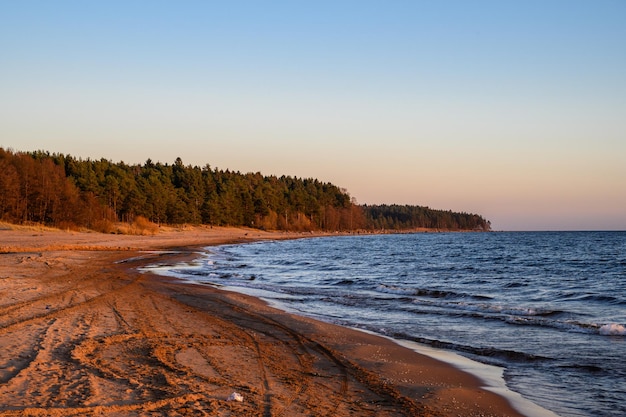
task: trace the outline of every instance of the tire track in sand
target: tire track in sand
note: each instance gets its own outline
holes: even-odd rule
[[[379,407],[397,409],[401,415],[424,415],[424,408],[411,399],[403,396],[396,390],[376,375],[349,361],[326,346],[313,340],[289,326],[264,314],[256,313],[220,297],[210,299],[212,304],[218,304],[211,307],[208,312],[215,311],[230,322],[234,322],[241,328],[246,329],[246,322],[254,323],[254,332],[264,331],[259,327],[258,322],[265,322],[268,326],[267,334],[294,350],[294,355],[298,357],[305,355],[316,364],[317,372],[310,370],[310,366],[301,370],[300,376],[309,384],[324,385],[315,380],[325,379],[334,385],[326,387],[332,402],[333,406],[323,412],[318,411],[317,415],[340,415],[339,409],[345,404],[344,398],[350,388],[351,380],[362,385],[378,398],[373,403],[376,409],[371,415],[382,415]],[[201,297],[195,300],[192,291],[178,286],[172,290],[178,292],[177,299],[182,300],[185,305],[195,305],[204,303]],[[289,411],[286,407],[282,410],[274,409],[274,415],[282,415],[283,411]],[[206,306],[199,310],[207,312]],[[229,310],[237,313],[232,315]],[[353,389],[362,390],[362,387]],[[342,410],[343,413],[351,410]]]
[[[301,415],[332,416],[384,416],[417,415],[416,410],[379,387],[380,380],[366,373],[330,349],[268,313],[253,311],[246,305],[230,301],[220,295],[194,294],[194,287],[171,284],[125,269],[128,265],[111,267],[112,256],[104,256],[91,264],[75,268],[68,274],[41,279],[39,285],[48,291],[24,301],[20,306],[6,306],[13,317],[0,326],[0,346],[9,348],[0,354],[0,416],[31,415],[60,416],[114,416],[226,415],[271,417]],[[244,394],[244,402],[226,401],[233,390]],[[54,281],[71,279],[81,284],[73,286]]]

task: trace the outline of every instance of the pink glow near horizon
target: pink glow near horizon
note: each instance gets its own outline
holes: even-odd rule
[[[0,69],[0,146],[27,151],[40,149],[86,157],[142,164],[147,159],[171,163],[179,156],[188,164],[267,174],[313,177],[345,187],[359,202],[412,204],[483,214],[497,230],[626,229],[626,52],[626,3],[606,1],[601,4],[564,1],[511,4],[481,1],[467,5],[466,1],[373,3],[353,2],[257,6],[255,2],[242,2],[243,7],[192,1],[183,5],[111,2],[73,7],[69,2],[35,8],[15,1],[0,5],[5,22],[0,29],[3,54]]]

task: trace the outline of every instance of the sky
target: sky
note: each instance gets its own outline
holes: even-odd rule
[[[142,163],[149,159],[170,164],[179,156],[186,164],[245,172],[313,178],[343,187],[361,204],[411,204],[480,214],[491,221],[494,230],[626,230],[626,0],[372,1],[112,1],[0,1],[0,147],[21,151],[43,150],[85,158]]]

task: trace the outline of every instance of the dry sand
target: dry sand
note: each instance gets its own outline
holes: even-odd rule
[[[0,416],[408,416],[520,416],[502,398],[480,387],[477,378],[379,337],[278,311],[251,297],[202,286],[184,284],[149,274],[139,273],[136,268],[159,258],[173,261],[193,254],[194,248],[218,243],[298,237],[294,235],[225,228],[195,228],[183,231],[168,228],[155,236],[126,236],[68,232],[0,230]],[[178,247],[179,253],[141,252]],[[235,391],[243,401],[228,399]]]

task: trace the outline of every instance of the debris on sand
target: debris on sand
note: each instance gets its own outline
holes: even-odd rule
[[[228,397],[227,401],[232,401],[243,402],[243,396],[240,394],[236,392],[234,392]]]

